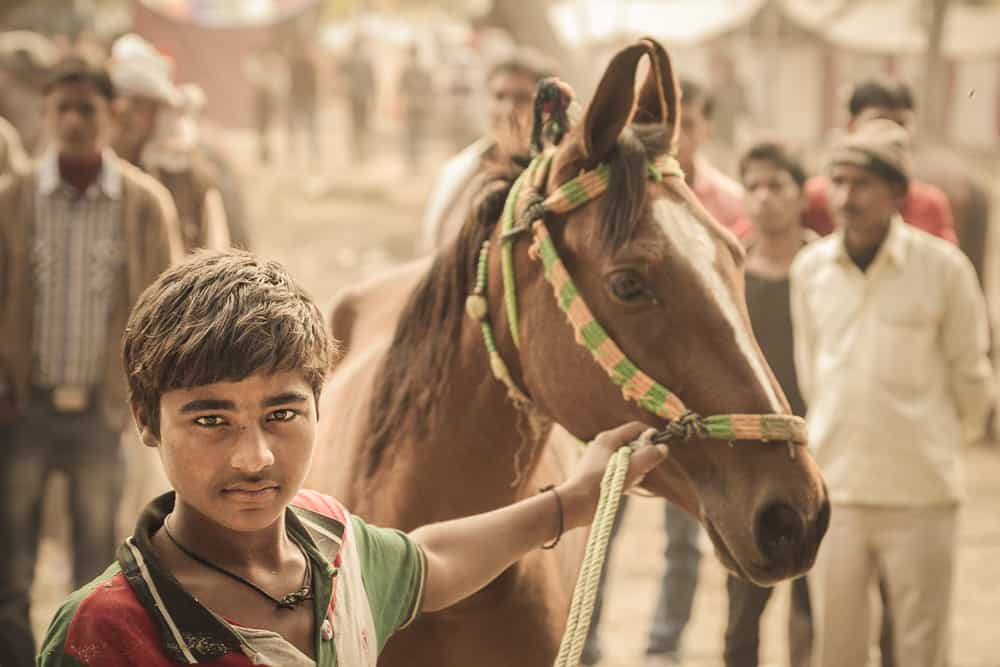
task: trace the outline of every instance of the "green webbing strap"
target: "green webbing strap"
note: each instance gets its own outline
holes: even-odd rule
[[[535,158],[514,183],[505,203],[501,228],[503,288],[506,310],[513,340],[519,346],[518,310],[513,255],[514,232],[530,225],[535,237],[532,254],[543,262],[547,281],[551,284],[558,304],[568,317],[580,344],[585,346],[614,382],[620,386],[626,399],[632,400],[678,429],[674,435],[675,439],[708,438],[727,440],[788,440],[791,452],[793,445],[804,445],[807,439],[804,419],[788,415],[749,415],[735,414],[704,417],[690,412],[677,396],[651,378],[626,357],[596,319],[573,283],[548,233],[544,220],[546,213],[566,213],[600,196],[608,188],[610,171],[607,164],[601,164],[561,185],[544,200],[538,192],[550,163],[551,154]],[[480,322],[494,375],[506,385],[511,397],[528,400],[526,394],[515,385],[506,366],[498,352],[489,319],[486,298],[486,277],[489,242],[485,242],[481,251],[477,271],[476,292],[466,301],[469,315]],[[646,165],[649,178],[659,181],[668,176],[684,177],[675,159],[667,154]],[[530,220],[518,220],[519,215],[527,215]]]
[[[527,169],[516,180],[505,202],[501,232],[503,240],[501,250],[502,273],[504,288],[504,296],[509,326],[515,347],[520,347],[516,280],[513,261],[513,239],[507,235],[513,230],[516,218],[516,208],[520,193],[525,181],[533,171],[539,159],[535,158]]]

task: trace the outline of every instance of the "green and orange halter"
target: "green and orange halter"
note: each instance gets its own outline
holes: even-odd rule
[[[587,348],[595,360],[622,391],[623,397],[668,422],[656,441],[701,439],[771,441],[787,441],[794,457],[793,445],[807,444],[806,423],[801,417],[781,414],[731,414],[702,416],[689,410],[678,396],[646,374],[631,361],[595,318],[573,281],[558,253],[545,222],[547,215],[567,213],[601,196],[609,187],[610,166],[604,163],[573,178],[545,197],[543,191],[553,153],[549,152],[535,158],[514,183],[505,203],[501,224],[502,276],[507,317],[515,347],[520,348],[517,296],[512,247],[520,234],[530,230],[534,239],[529,256],[542,262],[545,277],[551,286],[557,302],[574,330],[577,343]],[[489,316],[486,292],[490,243],[487,239],[479,254],[475,290],[466,300],[466,313],[480,324],[493,375],[507,387],[509,396],[517,403],[530,403],[530,398],[514,382],[497,348]],[[658,182],[667,177],[684,177],[675,157],[665,155],[647,165],[647,176]]]

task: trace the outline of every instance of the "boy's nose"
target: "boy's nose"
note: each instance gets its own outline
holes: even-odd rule
[[[266,437],[258,428],[248,428],[243,431],[236,444],[231,461],[232,468],[249,472],[257,472],[273,465],[275,459]]]

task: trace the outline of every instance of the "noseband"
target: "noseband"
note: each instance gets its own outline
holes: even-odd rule
[[[584,346],[622,392],[623,397],[668,422],[657,437],[657,441],[698,439],[773,441],[788,441],[790,454],[794,457],[794,445],[805,445],[807,441],[806,422],[798,416],[775,414],[730,414],[702,416],[688,409],[679,397],[638,368],[623,352],[595,318],[573,281],[560,257],[546,225],[546,215],[567,213],[601,196],[609,187],[610,166],[605,162],[564,183],[547,196],[543,192],[554,151],[550,151],[535,158],[514,183],[505,203],[500,236],[503,289],[508,322],[515,347],[520,348],[517,296],[513,257],[513,245],[521,234],[530,231],[534,239],[528,255],[542,262],[545,278],[551,286],[556,300],[574,330],[577,343]],[[479,322],[494,376],[507,387],[509,396],[516,402],[530,403],[530,398],[515,383],[498,351],[489,317],[487,298],[487,278],[490,243],[487,239],[479,254],[475,290],[466,300],[467,315]],[[647,176],[659,183],[666,177],[684,177],[674,157],[665,155],[647,165]]]

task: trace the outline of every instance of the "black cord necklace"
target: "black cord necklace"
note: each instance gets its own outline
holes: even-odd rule
[[[202,557],[180,544],[170,532],[165,518],[163,525],[163,530],[172,543],[187,556],[193,560],[249,587],[275,604],[278,609],[293,609],[308,600],[314,599],[311,584],[311,565],[308,556],[300,545],[296,544],[307,562],[302,585],[299,589],[280,598],[276,598],[251,581],[235,573],[229,571]]]

